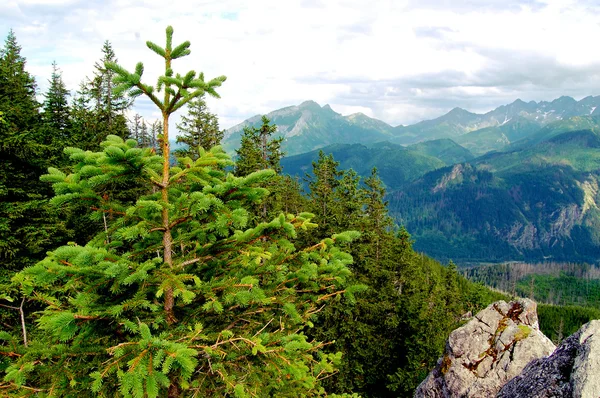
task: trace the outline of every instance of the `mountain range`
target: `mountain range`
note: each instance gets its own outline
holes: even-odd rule
[[[352,168],[364,177],[375,167],[387,188],[390,212],[398,225],[404,225],[417,241],[414,247],[440,260],[451,259],[460,263],[516,260],[527,261],[554,260],[599,262],[600,258],[600,108],[600,97],[587,97],[579,101],[565,96],[550,102],[529,102],[517,101],[484,114],[476,114],[457,108],[442,117],[408,126],[393,127],[361,114],[341,116],[328,107],[311,102],[273,112],[268,115],[275,124],[283,121],[278,130],[285,138],[286,149],[290,154],[282,160],[284,172],[301,177],[310,172],[320,150],[333,154],[342,169]],[[230,145],[243,128],[230,129],[227,138]]]
[[[286,107],[267,114],[272,123],[277,125],[279,135],[284,137],[283,148],[289,156],[307,152],[333,144],[359,143],[366,144],[384,141],[404,145],[412,144],[435,139],[448,138],[452,139],[477,155],[493,150],[500,150],[516,141],[526,138],[548,125],[578,116],[600,116],[600,96],[589,96],[579,101],[565,95],[553,101],[529,102],[517,100],[510,104],[501,106],[484,114],[476,114],[460,108],[455,108],[446,114],[435,119],[423,121],[409,126],[393,126],[360,113],[344,116],[334,111],[329,105],[321,106],[313,101],[306,101],[299,105]],[[223,145],[228,151],[232,151],[238,147],[243,128],[250,125],[259,126],[261,117],[257,115],[225,131]]]

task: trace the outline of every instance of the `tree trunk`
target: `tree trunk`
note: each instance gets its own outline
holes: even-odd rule
[[[162,144],[163,156],[163,176],[161,192],[163,201],[166,205],[169,202],[168,197],[169,175],[170,171],[169,157],[170,153],[168,131],[168,115],[165,111],[163,114],[163,140]],[[162,210],[162,221],[164,230],[163,239],[163,253],[164,263],[173,268],[172,251],[172,239],[168,208],[164,207]],[[174,303],[173,290],[170,286],[165,289],[164,309],[166,320],[169,324],[174,324],[177,320],[174,315]]]

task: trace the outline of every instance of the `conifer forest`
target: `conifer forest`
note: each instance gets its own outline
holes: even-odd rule
[[[416,239],[388,209],[389,191],[376,166],[360,172],[344,167],[331,151],[320,151],[304,164],[302,175],[285,172],[286,145],[274,122],[267,115],[244,128],[233,151],[222,144],[226,133],[205,100],[220,97],[221,88],[229,83],[224,76],[206,76],[185,61],[196,47],[168,26],[162,43],[147,42],[146,57],[134,66],[119,63],[119,50],[107,41],[99,50],[100,57],[79,87],[66,87],[60,65],[54,63],[47,91],[40,92],[15,33],[11,29],[0,49],[0,396],[13,397],[410,397],[443,353],[449,333],[464,323],[464,314],[474,314],[494,301],[519,296],[540,299],[540,328],[557,342],[591,319],[600,318],[600,287],[595,280],[581,294],[574,269],[560,268],[540,276],[533,271],[516,274],[515,267],[462,268],[447,260],[441,263],[412,247]],[[148,121],[132,111],[136,100],[149,100],[161,119]],[[161,66],[160,76],[145,76],[145,65]]]

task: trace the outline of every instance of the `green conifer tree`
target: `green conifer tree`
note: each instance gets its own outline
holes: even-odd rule
[[[272,124],[268,118],[263,115],[261,120],[262,124],[259,128],[253,127],[244,127],[240,148],[236,152],[237,156],[235,168],[235,174],[238,176],[243,176],[259,170],[271,169],[277,173],[281,173],[281,166],[280,162],[284,154],[281,150],[281,144],[284,137],[276,138],[270,138],[277,130],[276,125]]]
[[[95,110],[100,122],[104,128],[106,135],[111,134],[120,136],[126,138],[128,130],[123,112],[131,106],[131,101],[122,93],[115,93],[114,90],[115,85],[114,80],[116,73],[106,67],[106,63],[114,63],[118,62],[113,48],[109,41],[105,41],[102,48],[102,59],[96,62],[94,66],[95,69],[94,76],[89,83],[90,93],[95,103]]]
[[[147,147],[154,148],[155,144],[155,138],[154,141],[152,136],[148,130],[148,126],[146,121],[142,120],[142,122],[140,132],[140,141],[139,145],[142,147]]]
[[[107,40],[102,47],[102,59],[94,64],[95,69],[93,78],[88,78],[82,82],[73,102],[71,114],[73,144],[80,148],[98,150],[100,144],[110,133],[126,139],[130,134],[124,112],[131,106],[131,100],[127,98],[124,93],[113,94],[115,73],[104,67],[104,62],[116,62],[115,52]]]
[[[284,154],[281,150],[281,144],[284,137],[275,138],[271,138],[273,134],[277,132],[277,126],[271,123],[267,116],[262,116],[261,121],[262,123],[260,127],[245,127],[242,136],[240,149],[236,150],[237,156],[234,172],[236,176],[244,176],[256,171],[269,169],[276,172],[278,176],[262,187],[268,189],[273,195],[266,197],[262,203],[255,208],[255,213],[258,214],[256,221],[265,221],[275,214],[274,212],[277,207],[278,197],[277,192],[283,192],[285,182],[280,175],[282,169],[281,164],[281,160]]]
[[[36,84],[34,79],[25,69],[26,61],[20,54],[21,48],[18,44],[14,32],[10,30],[4,46],[0,51],[0,111],[4,117],[0,131],[0,256],[3,262],[2,273],[18,270],[39,258],[51,240],[48,234],[50,227],[56,220],[49,221],[50,217],[44,210],[43,201],[50,193],[47,186],[39,182],[39,177],[43,172],[49,148],[44,145],[40,127],[39,105],[35,97]],[[48,228],[41,228],[45,221],[49,223]]]
[[[4,114],[5,121],[9,123],[9,128],[13,133],[18,132],[19,135],[28,134],[30,140],[39,124],[39,105],[35,97],[36,93],[36,84],[34,78],[25,70],[26,60],[21,54],[21,48],[18,44],[13,30],[10,30],[6,39],[4,47],[0,51],[0,109]]]
[[[71,117],[71,110],[68,103],[68,96],[70,95],[62,79],[62,75],[55,61],[52,65],[53,69],[48,90],[44,95],[43,111],[42,116],[42,132],[44,143],[52,147],[52,159],[48,161],[56,165],[61,165],[66,160],[63,155],[63,148],[73,144]]]
[[[51,78],[49,81],[50,85],[47,93],[44,94],[45,99],[43,105],[43,112],[42,116],[44,124],[51,128],[59,137],[63,142],[66,141],[69,128],[70,128],[70,116],[68,100],[69,93],[62,79],[62,74],[59,70],[56,62],[53,62],[52,67],[53,68]]]
[[[177,127],[181,134],[177,138],[176,142],[185,144],[186,148],[180,149],[176,151],[178,156],[188,156],[194,160],[198,158],[198,149],[201,147],[207,150],[220,144],[225,132],[219,129],[218,117],[214,114],[210,113],[203,98],[199,98],[188,103],[188,114],[182,117],[180,122]]]
[[[20,314],[25,312],[23,300],[20,306],[11,299],[15,292],[15,288],[9,285],[10,279],[14,273],[42,259],[49,248],[54,247],[65,238],[64,224],[53,211],[47,208],[47,199],[51,193],[48,186],[38,180],[43,171],[52,149],[44,141],[37,101],[35,79],[25,70],[26,62],[12,30],[8,34],[4,47],[0,49],[0,265],[0,325],[1,333],[8,341],[15,337],[18,341],[22,333]],[[0,368],[6,368],[8,357],[0,354]]]
[[[88,85],[84,82],[81,82],[79,88],[74,97],[70,111],[71,131],[71,138],[73,146],[86,150],[97,149],[98,145],[97,138],[97,121],[91,106],[92,100]]]
[[[331,226],[335,224],[332,216],[336,201],[335,196],[336,190],[339,184],[339,179],[343,173],[338,168],[339,162],[335,161],[332,154],[327,155],[322,151],[320,151],[318,160],[312,163],[313,170],[312,171],[313,175],[307,175],[306,178],[308,182],[309,190],[309,198],[313,206],[312,210],[316,215],[316,219],[319,225],[320,236],[325,236],[332,230]]]
[[[318,382],[332,372],[339,355],[322,353],[323,344],[307,338],[303,332],[323,305],[335,297],[344,296],[351,301],[356,288],[346,285],[351,257],[335,246],[356,237],[358,233],[344,232],[305,248],[293,244],[297,231],[313,227],[310,214],[281,214],[272,220],[248,229],[248,206],[261,200],[267,191],[255,185],[267,182],[275,173],[265,169],[240,178],[224,172],[224,167],[232,163],[220,147],[200,151],[198,159],[182,158],[180,167],[170,167],[169,117],[186,103],[206,93],[217,97],[216,89],[226,78],[222,76],[209,81],[192,71],[184,75],[173,73],[172,61],[189,54],[190,42],[172,46],[173,28],[168,27],[165,48],[148,41],[147,46],[164,59],[165,71],[156,85],[164,99],[158,97],[153,87],[141,82],[144,66],[139,62],[133,73],[112,62],[105,66],[117,74],[116,94],[132,90],[131,95],[147,95],[163,115],[162,156],[157,156],[151,148],[138,148],[136,142],[111,135],[102,145],[102,151],[94,152],[71,148],[66,150],[74,164],[71,175],[52,168],[43,180],[52,183],[57,195],[52,202],[56,205],[79,199],[97,208],[96,218],[109,214],[115,219],[106,229],[84,246],[73,244],[54,249],[42,262],[19,273],[13,280],[24,296],[44,307],[36,315],[37,328],[26,350],[10,340],[1,340],[4,349],[15,350],[14,364],[6,369],[4,391],[62,396],[209,397],[281,396],[288,397],[327,395]],[[126,181],[140,177],[159,191],[131,199],[120,199],[106,194],[113,181]]]

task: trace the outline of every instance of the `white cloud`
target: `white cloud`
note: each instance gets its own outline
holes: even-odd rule
[[[100,58],[100,49],[104,40],[110,40],[121,63],[130,69],[141,59],[152,82],[160,71],[157,57],[144,47],[147,39],[163,44],[165,27],[171,23],[175,28],[175,41],[191,40],[192,55],[175,64],[175,68],[203,70],[208,78],[223,74],[229,78],[220,91],[223,99],[208,102],[226,128],[250,116],[311,99],[345,113],[357,110],[395,125],[437,116],[455,106],[468,106],[472,110],[485,110],[520,97],[527,99],[553,99],[542,95],[567,94],[581,97],[599,92],[600,80],[594,70],[600,63],[600,54],[589,46],[600,34],[600,13],[586,1],[505,1],[493,0],[448,2],[443,0],[411,1],[377,0],[372,2],[333,0],[184,1],[132,0],[124,1],[20,0],[3,2],[0,6],[0,34],[13,28],[41,88],[45,88],[53,59],[58,62],[68,86],[74,90],[85,76],[91,76],[94,62]],[[145,106],[140,108],[147,117],[153,117]],[[578,81],[576,85],[565,85],[570,80]]]

